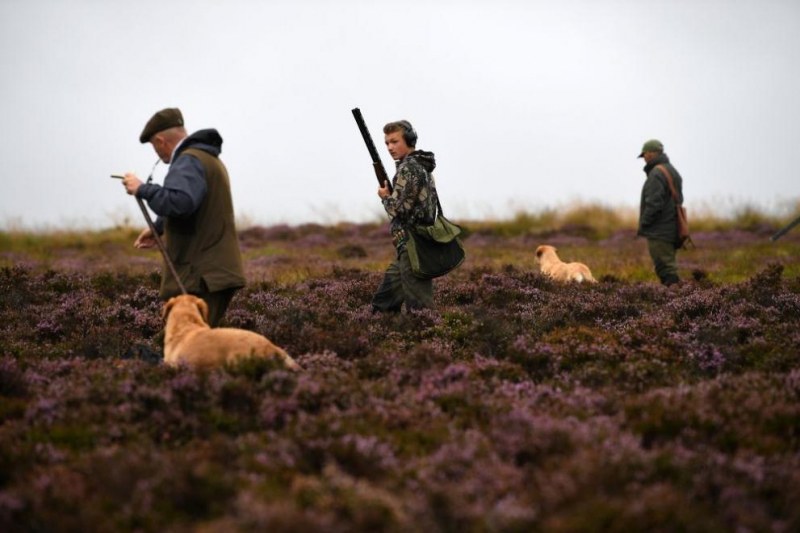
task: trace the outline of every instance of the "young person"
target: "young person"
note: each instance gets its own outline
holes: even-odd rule
[[[407,120],[386,123],[384,130],[386,147],[396,163],[396,173],[392,181],[392,192],[386,183],[378,189],[378,195],[391,220],[390,227],[397,258],[387,268],[382,282],[372,300],[373,311],[388,312],[399,312],[404,302],[407,309],[433,308],[433,289],[432,280],[419,278],[413,275],[406,247],[408,239],[407,228],[416,225],[431,225],[436,219],[438,198],[432,172],[436,165],[433,153],[416,149],[417,133]]]

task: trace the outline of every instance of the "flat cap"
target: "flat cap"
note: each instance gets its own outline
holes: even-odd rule
[[[181,112],[178,108],[166,108],[159,111],[152,116],[146,124],[141,134],[139,139],[142,144],[147,143],[153,135],[162,131],[175,127],[184,125],[183,118]]]
[[[638,158],[644,157],[644,153],[648,151],[652,151],[663,152],[664,146],[658,139],[652,139],[645,142],[639,155],[638,154]]]

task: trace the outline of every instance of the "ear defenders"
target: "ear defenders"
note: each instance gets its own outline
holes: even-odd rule
[[[403,127],[403,137],[405,142],[407,146],[411,147],[415,147],[417,140],[418,136],[411,123],[406,120],[401,120],[397,122]]]

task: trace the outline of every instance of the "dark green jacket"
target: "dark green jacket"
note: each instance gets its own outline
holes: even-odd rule
[[[212,292],[230,288],[241,288],[246,284],[235,225],[229,178],[225,167],[218,157],[221,138],[217,135],[201,135],[197,142],[192,135],[179,148],[172,161],[171,170],[197,165],[176,165],[181,158],[192,158],[199,161],[206,186],[206,191],[196,209],[189,215],[164,217],[164,233],[167,251],[187,291],[191,293]],[[180,289],[168,269],[164,268],[160,296],[165,299],[180,293]],[[170,180],[169,173],[165,179],[165,186]]]
[[[651,239],[655,239],[675,243],[677,236],[677,223],[675,202],[673,201],[665,175],[658,166],[663,165],[667,168],[672,177],[680,203],[683,204],[682,179],[679,173],[671,164],[666,154],[662,154],[661,156],[644,167],[646,177],[641,196],[638,235]]]

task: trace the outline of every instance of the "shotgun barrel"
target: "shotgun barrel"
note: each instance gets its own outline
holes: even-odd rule
[[[353,108],[352,112],[360,132],[365,143],[373,163],[373,167],[380,186],[386,185],[391,193],[392,187],[375,145],[363,118],[362,114],[359,108]]]

